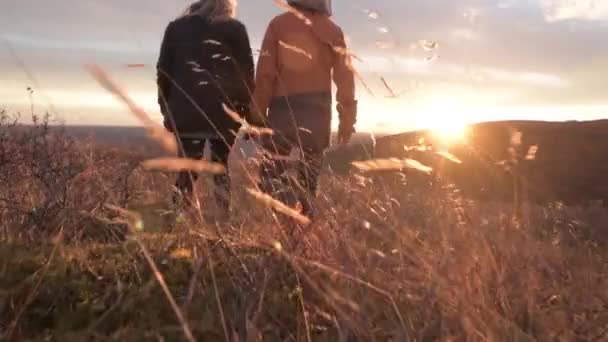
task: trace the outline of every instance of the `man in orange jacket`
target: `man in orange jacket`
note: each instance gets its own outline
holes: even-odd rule
[[[355,96],[355,79],[343,32],[331,19],[331,0],[290,0],[289,11],[274,18],[266,31],[257,68],[256,87],[251,108],[255,124],[268,126],[274,130],[274,135],[262,141],[267,156],[261,166],[261,190],[290,205],[300,202],[304,214],[311,216],[315,213],[312,202],[316,194],[318,181],[324,153],[330,144],[332,107],[332,77],[337,87],[336,99],[339,116],[338,144],[347,144],[355,130],[357,103]],[[286,173],[288,156],[295,147],[300,152],[295,181]]]

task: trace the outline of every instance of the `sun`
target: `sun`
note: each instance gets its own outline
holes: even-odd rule
[[[445,145],[451,145],[466,142],[470,131],[470,123],[462,118],[464,117],[460,115],[450,115],[440,114],[438,115],[428,115],[420,124],[426,130],[439,142]]]
[[[466,144],[472,132],[472,124],[478,121],[480,108],[478,104],[479,99],[458,88],[447,87],[425,97],[421,101],[417,108],[415,115],[415,119],[416,126],[424,130],[437,142],[448,147],[449,145]]]
[[[454,120],[443,120],[435,123],[429,127],[432,135],[441,141],[447,144],[451,144],[460,143],[466,141],[469,131],[469,124],[460,121]]]

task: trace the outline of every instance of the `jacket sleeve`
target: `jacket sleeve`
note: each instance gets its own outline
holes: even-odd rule
[[[169,42],[170,38],[171,24],[169,24],[165,31],[157,64],[157,76],[158,98],[158,102],[161,112],[165,117],[167,114],[167,105],[170,96],[171,82],[170,78],[172,73],[171,69],[173,60],[172,51],[170,51],[170,46]]]
[[[251,108],[254,122],[254,124],[262,124],[265,120],[267,111],[271,101],[278,77],[278,38],[275,31],[274,24],[271,22],[265,34],[257,66],[256,81],[256,87]]]
[[[349,129],[353,130],[357,119],[357,104],[355,90],[355,73],[352,64],[352,58],[348,52],[343,32],[340,29],[339,38],[334,47],[336,55],[333,70],[333,79],[337,89],[336,97],[338,114],[339,112],[340,127],[344,129]]]
[[[248,104],[251,100],[252,95],[255,89],[255,67],[248,33],[244,25],[239,24],[238,34],[237,34],[235,43],[234,56],[235,62],[239,71],[243,82],[246,87],[247,98],[243,100]]]

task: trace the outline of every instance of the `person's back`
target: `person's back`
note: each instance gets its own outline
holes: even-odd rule
[[[346,50],[346,44],[342,30],[324,13],[296,7],[300,15],[288,12],[278,16],[271,21],[267,30],[257,68],[254,109],[268,116],[269,124],[280,130],[289,131],[285,125],[288,120],[293,120],[290,116],[295,115],[301,130],[314,132],[316,137],[315,142],[320,149],[328,147],[331,127],[332,75],[337,87],[336,97],[343,133],[351,131],[356,119],[356,106],[354,76]],[[290,105],[284,101],[315,105],[314,114],[281,113],[280,107]],[[293,135],[288,132],[282,132],[288,135]]]
[[[238,130],[238,124],[228,117],[222,109],[222,103],[246,105],[250,100],[253,89],[253,63],[246,31],[244,27],[239,21],[232,19],[211,22],[197,15],[188,15],[174,20],[167,28],[159,62],[159,86],[161,93],[159,102],[168,119],[169,128],[182,134],[203,133],[224,136],[233,130]]]
[[[341,32],[339,28],[331,22],[329,18],[322,14],[310,13],[308,17],[314,24],[310,26],[302,19],[289,12],[276,17],[270,24],[268,29],[270,37],[278,42],[277,48],[274,52],[271,45],[268,50],[263,49],[263,53],[268,54],[275,59],[272,64],[268,63],[260,63],[258,70],[259,74],[274,73],[276,70],[266,70],[266,68],[277,69],[278,77],[272,89],[267,89],[273,97],[331,91],[331,73],[336,60],[336,54],[332,46],[340,46],[345,43],[340,42]],[[321,41],[320,37],[329,38],[327,42]],[[314,28],[322,32],[314,32]]]
[[[194,159],[202,159],[205,145],[210,144],[212,161],[223,164],[227,173],[214,176],[216,200],[221,213],[228,215],[230,202],[230,182],[228,168],[228,158],[236,137],[234,133],[240,129],[240,123],[228,116],[224,109],[224,105],[243,114],[243,108],[247,108],[250,101],[253,88],[254,64],[247,32],[244,26],[235,19],[236,11],[236,0],[199,0],[191,5],[186,14],[170,23],[165,31],[157,67],[159,95],[158,101],[165,120],[165,127],[174,133],[179,142],[180,151],[179,156]],[[174,199],[177,203],[182,196],[191,202],[197,173],[180,172],[175,186],[181,193]]]
[[[332,108],[332,77],[337,87],[336,98],[340,121],[338,139],[340,143],[347,143],[354,131],[357,103],[355,96],[354,74],[342,30],[330,19],[329,10],[319,9],[313,2],[320,4],[325,0],[301,1],[291,0],[292,10],[273,19],[266,32],[257,69],[256,86],[252,111],[259,115],[259,123],[267,124],[274,131],[274,135],[263,142],[263,146],[273,157],[265,160],[261,168],[261,181],[260,188],[290,205],[299,200],[306,215],[313,215],[312,199],[315,195],[324,151],[330,144]],[[282,157],[288,155],[293,148],[299,149],[302,159],[298,165],[298,184],[294,185],[285,172],[287,166]],[[305,189],[304,193],[297,189]],[[282,188],[275,185],[282,184]]]

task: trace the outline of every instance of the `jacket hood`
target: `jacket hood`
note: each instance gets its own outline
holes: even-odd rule
[[[332,0],[289,0],[288,3],[291,6],[298,7],[309,10],[319,12],[330,15],[332,15]]]

